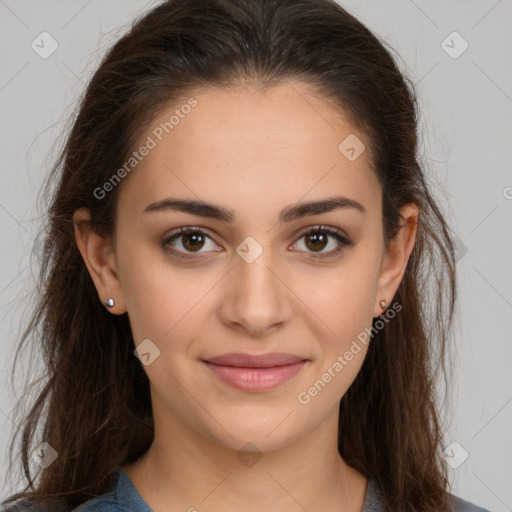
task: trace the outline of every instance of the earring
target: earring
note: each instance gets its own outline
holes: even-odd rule
[[[105,305],[107,308],[111,308],[114,307],[115,303],[114,299],[112,298],[110,298],[105,301]]]
[[[380,302],[380,306],[384,309],[386,308],[386,302],[385,300],[381,300]]]

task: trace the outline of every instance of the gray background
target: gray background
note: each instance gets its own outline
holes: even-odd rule
[[[422,157],[441,204],[458,239],[458,265],[460,292],[459,314],[453,339],[458,351],[454,377],[453,423],[446,434],[447,443],[456,442],[451,460],[459,459],[467,450],[469,457],[450,473],[454,493],[496,512],[512,511],[512,371],[512,274],[511,263],[512,235],[512,176],[509,151],[512,140],[512,0],[491,0],[368,0],[340,2],[396,50],[403,60],[401,66],[416,83],[421,107]],[[105,50],[114,42],[134,17],[157,3],[139,0],[45,0],[0,0],[0,139],[1,143],[0,192],[0,340],[2,377],[0,399],[0,457],[5,457],[13,428],[12,410],[22,393],[21,380],[13,384],[10,380],[10,370],[21,322],[26,318],[37,262],[31,262],[30,253],[41,213],[35,201],[56,150],[55,144],[68,119],[77,98]],[[48,59],[42,59],[30,45],[44,31],[50,33],[60,46]],[[0,499],[19,488],[21,483],[7,479]],[[31,378],[38,369],[26,363],[20,377]],[[0,481],[8,477],[5,463],[0,465]],[[469,46],[460,56],[465,40]]]

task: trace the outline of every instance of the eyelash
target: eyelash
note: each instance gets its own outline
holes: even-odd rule
[[[346,246],[350,246],[355,245],[353,241],[342,234],[339,230],[322,225],[311,228],[302,233],[297,240],[298,240],[310,234],[316,234],[321,233],[335,238],[340,243],[339,247],[324,254],[323,253],[317,254],[311,252],[309,257],[313,259],[321,259],[335,257]],[[161,245],[164,250],[182,259],[195,259],[199,256],[192,256],[169,247],[170,242],[171,242],[183,235],[192,233],[196,234],[200,234],[212,239],[208,234],[198,227],[181,227],[178,231],[171,234],[162,241]]]

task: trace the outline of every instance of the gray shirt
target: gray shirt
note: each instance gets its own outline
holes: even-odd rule
[[[72,512],[153,512],[142,498],[135,488],[128,476],[120,467],[114,476],[113,484],[111,490],[104,494],[96,498],[89,500],[73,510]],[[381,491],[375,480],[369,479],[364,503],[362,512],[386,512],[383,506],[382,496]],[[452,505],[451,512],[490,512],[486,510],[450,494],[450,498]],[[25,503],[10,506],[5,508],[0,506],[0,512],[39,512],[38,508],[31,506],[29,502],[25,501]]]

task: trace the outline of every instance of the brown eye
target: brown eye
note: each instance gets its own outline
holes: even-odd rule
[[[219,246],[215,243],[213,239],[201,229],[194,227],[184,227],[166,237],[161,243],[162,247],[165,251],[181,258],[191,258],[198,257],[193,253],[201,254],[219,250]],[[318,226],[310,229],[301,235],[300,240],[304,239],[304,243],[305,249],[300,248],[299,252],[304,252],[308,254],[311,259],[334,257],[346,246],[354,245],[354,242],[346,236],[339,230],[322,226]],[[208,249],[208,241],[212,245],[211,250],[201,250],[204,248]],[[324,250],[331,245],[333,245],[332,250]],[[300,242],[296,242],[294,246],[296,249]]]
[[[326,234],[322,233],[315,232],[315,233],[305,235],[305,238],[307,247],[314,251],[319,251],[323,250],[326,246],[328,242],[328,237]]]
[[[182,258],[195,257],[194,253],[200,254],[211,251],[201,249],[205,248],[208,249],[208,242],[210,242],[212,250],[217,250],[218,248],[217,244],[212,239],[212,238],[200,229],[196,228],[184,227],[166,237],[161,243],[162,247],[164,250]]]
[[[319,226],[310,229],[301,235],[299,240],[304,239],[304,245],[306,249],[303,251],[301,248],[301,252],[306,252],[311,258],[326,258],[336,256],[346,246],[354,245],[354,242],[342,234],[339,230],[323,226]],[[333,246],[331,250],[323,250],[330,245]],[[299,246],[300,242],[296,242],[295,247]],[[331,245],[331,239],[333,243]]]
[[[195,251],[201,249],[204,244],[205,237],[199,232],[195,232],[193,233],[186,233],[182,235],[182,244],[184,248],[190,251]]]

